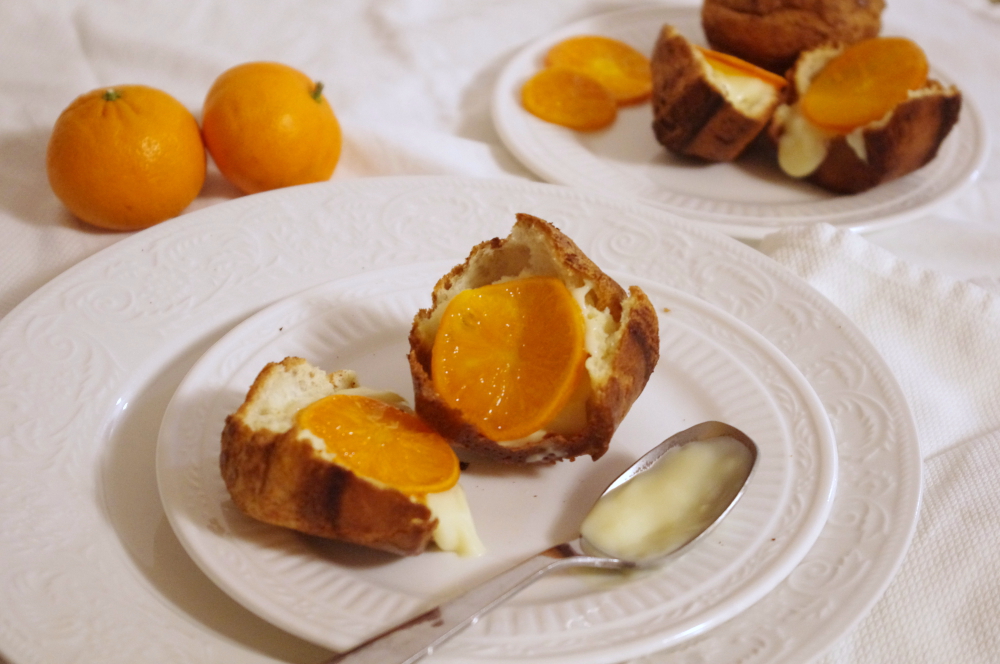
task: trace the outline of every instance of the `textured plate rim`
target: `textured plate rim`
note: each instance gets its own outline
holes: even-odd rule
[[[883,211],[905,201],[920,189],[905,191],[892,200],[877,202],[859,210],[832,210],[815,213],[778,214],[783,223],[771,223],[766,204],[745,204],[762,208],[756,215],[704,211],[709,199],[695,197],[694,204],[686,206],[670,204],[622,189],[605,191],[610,195],[635,197],[642,203],[705,225],[736,238],[756,240],[771,232],[794,225],[821,222],[861,232],[875,231],[906,222],[954,196],[978,179],[988,157],[989,130],[971,94],[963,94],[962,114],[943,150],[950,157],[952,151],[968,146],[973,151],[961,159],[961,169],[947,169],[949,183],[931,197],[897,211]],[[556,42],[574,34],[593,33],[592,25],[652,16],[658,18],[696,13],[698,8],[681,5],[661,5],[620,9],[579,19],[529,43],[511,57],[498,76],[491,101],[491,115],[494,126],[503,143],[522,164],[548,182],[565,186],[593,187],[594,183],[579,181],[540,155],[534,141],[529,146],[514,125],[540,122],[511,100],[511,92],[519,82],[527,63],[536,60],[541,53]],[[829,201],[835,207],[843,207],[856,198],[845,196],[832,196],[815,201],[820,205]],[[932,66],[932,74],[948,85],[955,79]],[[806,203],[773,206],[776,212],[785,207],[806,208]],[[881,186],[901,186],[902,179]],[[962,146],[955,146],[959,133],[964,140]],[[865,196],[868,191],[854,196]]]

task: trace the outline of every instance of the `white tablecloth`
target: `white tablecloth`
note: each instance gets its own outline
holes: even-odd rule
[[[5,0],[0,13],[0,317],[57,274],[130,234],[103,232],[78,223],[51,193],[45,174],[45,149],[55,117],[79,94],[108,84],[141,83],[168,91],[197,115],[210,82],[225,68],[250,60],[277,60],[294,66],[321,80],[344,128],[344,153],[333,179],[402,174],[436,174],[535,179],[502,145],[488,115],[492,86],[505,62],[523,45],[581,17],[642,3],[624,1],[500,0],[473,3],[461,0],[287,0],[155,0],[127,2]],[[1000,7],[987,0],[891,0],[884,22],[921,43],[933,65],[950,74],[982,111],[992,133],[989,160],[976,182],[915,220],[860,237],[818,227],[768,237],[759,247],[804,277],[839,306],[868,334],[897,374],[916,416],[926,463],[924,505],[914,545],[898,577],[871,613],[824,657],[823,662],[992,662],[999,652],[1000,494],[995,481],[1000,430],[995,400],[1000,308],[988,291],[1000,291],[1000,81]],[[190,211],[236,197],[240,194],[211,167],[205,187]],[[969,372],[939,373],[968,341],[976,354],[962,359]],[[864,294],[906,293],[874,309],[859,298]],[[923,295],[924,313],[905,309]]]

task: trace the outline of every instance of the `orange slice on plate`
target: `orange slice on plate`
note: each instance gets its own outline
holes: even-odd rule
[[[313,433],[325,442],[327,452],[333,456],[336,463],[362,477],[390,487],[408,495],[421,495],[446,491],[457,483],[460,471],[457,457],[445,439],[435,432],[418,417],[373,398],[357,395],[334,394],[319,400],[297,413],[297,426]]]
[[[546,121],[580,131],[592,131],[604,128],[613,123],[617,115],[617,105],[611,93],[593,78],[566,68],[557,67],[543,69],[528,80],[522,89],[522,105],[532,114]]]
[[[559,413],[569,400],[584,372],[583,366],[586,356],[584,341],[585,327],[580,307],[566,286],[556,277],[532,277],[460,291],[447,305],[434,341],[431,363],[431,377],[434,388],[448,405],[459,410],[467,421],[477,426],[484,435],[496,441],[516,440],[536,432]]]
[[[907,99],[910,91],[926,86],[929,66],[925,55],[920,47],[908,39],[886,37],[866,40],[851,45],[827,64],[814,78],[800,100],[800,108],[804,116],[815,125],[838,133],[845,134],[882,118],[900,103]]]
[[[593,78],[610,92],[619,106],[639,103],[649,98],[652,90],[652,79],[649,59],[630,45],[615,39],[594,35],[584,35],[563,40],[552,47],[545,57],[546,67],[564,67]]]

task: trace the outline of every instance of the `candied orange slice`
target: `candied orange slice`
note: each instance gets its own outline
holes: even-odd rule
[[[449,444],[418,417],[373,398],[357,395],[334,394],[319,400],[297,413],[297,426],[313,433],[325,442],[327,452],[334,456],[336,463],[363,477],[388,486],[408,495],[420,495],[445,491],[454,486],[459,478],[459,462]]]
[[[727,75],[750,76],[761,80],[780,90],[787,84],[787,79],[734,56],[696,46],[699,51],[705,58],[709,65],[719,72]]]
[[[545,66],[550,67],[564,67],[591,77],[611,92],[618,105],[627,105],[642,102],[650,97],[652,88],[650,63],[647,57],[626,43],[605,36],[585,35],[563,40],[552,47],[545,57]]]
[[[540,71],[527,81],[522,90],[522,102],[526,110],[543,120],[580,131],[591,131],[601,129],[613,123],[617,114],[617,105],[610,92],[594,79],[566,68],[548,68]]]
[[[800,108],[804,116],[815,125],[835,132],[844,134],[882,118],[897,105],[907,99],[909,91],[924,87],[927,81],[928,63],[921,48],[908,39],[887,37],[865,40],[851,45],[833,59],[817,74],[800,100]]]
[[[432,384],[445,402],[459,411],[486,436],[496,441],[513,440],[527,436],[542,428],[566,405],[583,373],[585,328],[581,309],[566,286],[556,277],[530,277],[461,291],[447,305],[434,341],[431,364]]]

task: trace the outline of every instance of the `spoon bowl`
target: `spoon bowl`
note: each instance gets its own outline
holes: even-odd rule
[[[582,526],[581,547],[593,554],[629,562],[638,567],[656,567],[709,534],[735,505],[744,492],[755,466],[758,452],[756,444],[740,430],[722,422],[710,421],[702,423],[671,436],[648,452],[614,480],[600,496]],[[601,544],[609,541],[607,535],[590,526],[603,512],[606,516],[604,526],[616,529],[619,536],[663,541],[661,546],[644,546],[641,554],[630,555],[625,548]],[[680,467],[683,460],[676,458],[682,447],[700,443],[700,460]],[[644,512],[654,513],[654,518],[638,522],[625,520],[625,515]],[[721,450],[729,457],[729,463],[720,463],[718,457],[709,452],[710,448]],[[688,512],[697,513],[689,523],[681,524],[677,518]],[[624,491],[627,484],[634,495],[625,499],[614,496]],[[634,491],[644,481],[652,490]],[[672,528],[671,537],[664,539],[662,531]],[[675,472],[661,478],[657,476],[671,470]],[[632,482],[645,473],[649,473],[637,482]],[[677,467],[668,467],[670,460]],[[698,510],[689,504],[698,503]]]
[[[757,445],[740,430],[722,422],[710,421],[693,426],[666,439],[635,462],[604,490],[585,520],[582,530],[589,533],[541,552],[467,592],[328,660],[323,664],[413,664],[497,606],[549,572],[570,567],[586,567],[615,570],[625,570],[656,567],[690,547],[718,525],[744,493],[755,468],[758,454]],[[737,451],[741,464],[711,465],[705,451],[722,444]],[[673,511],[651,501],[665,496],[686,481],[689,507],[682,496]],[[590,528],[591,518],[606,508],[613,516],[610,527]],[[699,516],[678,530],[672,514],[685,508]],[[622,510],[645,514],[635,523],[621,518]],[[643,547],[637,550],[628,546],[637,536]],[[673,527],[672,538],[660,538],[661,533]],[[623,523],[629,524],[621,533],[614,528]],[[727,472],[712,474],[715,470],[729,468]]]

